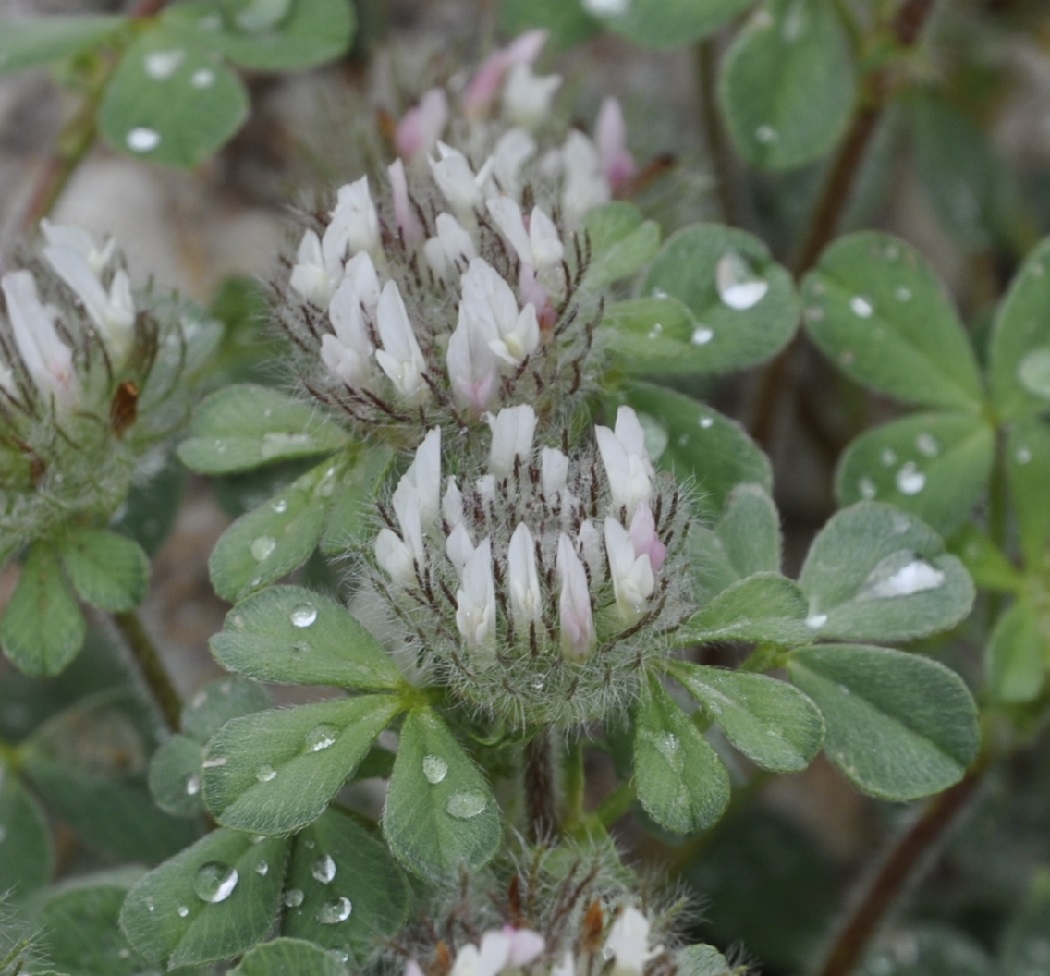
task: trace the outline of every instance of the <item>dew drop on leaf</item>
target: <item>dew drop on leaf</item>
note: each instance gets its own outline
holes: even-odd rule
[[[663,324],[660,322],[654,322],[648,334],[648,339],[658,339],[663,333]]]
[[[422,770],[425,777],[430,784],[437,784],[443,781],[447,773],[448,769],[447,762],[442,758],[436,755],[428,754],[423,757],[422,764]]]
[[[215,75],[214,71],[208,68],[200,68],[191,75],[190,81],[192,86],[197,89],[205,89],[211,87],[214,83],[215,79]]]
[[[300,629],[309,627],[313,624],[317,617],[318,613],[316,607],[308,603],[302,603],[293,608],[290,615],[290,620],[293,626]]]
[[[697,325],[692,332],[690,339],[691,344],[695,346],[703,346],[710,342],[714,336],[714,331],[709,327],[702,325]]]
[[[935,457],[939,454],[940,446],[938,440],[932,433],[926,432],[918,434],[915,440],[916,448],[921,455],[930,458]]]
[[[259,767],[256,773],[256,779],[261,783],[271,782],[276,776],[277,774],[273,767],[269,765],[264,765]]]
[[[149,127],[141,126],[132,128],[127,134],[126,141],[127,146],[132,152],[145,153],[153,151],[160,144],[161,136],[156,130]],[[225,450],[225,445],[220,446],[221,442],[216,442],[216,449],[221,451]]]
[[[917,495],[923,490],[926,480],[925,474],[919,470],[913,462],[906,462],[898,471],[895,478],[897,489],[904,495]]]
[[[328,855],[324,855],[313,864],[311,874],[314,879],[323,884],[328,884],[335,878],[337,870],[336,864],[333,858]]]
[[[286,891],[284,895],[284,903],[287,907],[294,908],[301,906],[304,899],[304,894],[302,890],[297,888],[291,888]]]
[[[869,318],[873,315],[874,309],[872,304],[867,298],[860,296],[853,296],[849,302],[849,307],[854,314],[861,318]]]
[[[827,614],[814,614],[807,617],[805,622],[807,627],[814,630],[817,630],[823,627],[827,621]]]
[[[189,909],[187,906],[182,905],[178,906],[176,911],[177,915],[181,918],[186,918],[189,914]]]
[[[217,861],[208,861],[198,869],[193,882],[194,891],[202,901],[210,903],[219,903],[225,901],[234,891],[238,883],[239,877],[237,869]]]
[[[1024,445],[1017,448],[1015,456],[1017,462],[1022,465],[1028,464],[1032,459],[1032,452],[1030,448]]]
[[[756,275],[746,260],[735,251],[728,251],[718,261],[715,268],[715,284],[721,301],[729,308],[740,311],[748,310],[757,304],[765,297],[769,287],[768,282]]]
[[[171,77],[178,69],[185,57],[185,51],[177,50],[154,51],[145,55],[143,59],[143,65],[145,72],[152,80],[165,80]]]
[[[1031,394],[1050,399],[1050,347],[1040,347],[1028,353],[1020,362],[1018,369],[1018,378],[1022,386]]]
[[[186,783],[186,793],[190,796],[195,796],[199,794],[201,787],[201,778],[199,774],[194,773],[189,776]]]
[[[896,288],[895,295],[899,301],[907,301],[911,299],[912,293],[909,288],[903,286]]]
[[[446,804],[446,813],[458,819],[471,819],[484,811],[488,802],[485,794],[477,790],[466,790],[457,792],[451,795]]]
[[[870,500],[876,497],[877,491],[876,486],[871,478],[863,477],[858,481],[858,490],[861,498],[865,500]]]
[[[279,499],[274,502],[272,507],[274,512],[278,514],[284,514],[287,510],[287,501],[283,499]]]
[[[350,917],[352,910],[352,902],[344,896],[326,902],[318,911],[316,917],[317,921],[323,924],[336,924],[344,921]]]
[[[265,876],[268,872],[269,868],[268,862],[264,860],[258,863],[255,868],[255,872],[261,876]]]
[[[757,127],[754,134],[757,141],[764,144],[769,144],[776,141],[778,137],[776,130],[772,126],[766,125],[762,125]]]
[[[630,8],[630,0],[582,0],[582,5],[587,12],[597,16],[611,17],[624,16]]]
[[[273,536],[265,535],[253,539],[249,545],[249,551],[253,558],[260,562],[266,559],[273,552],[276,547],[276,540]]]
[[[896,452],[890,448],[884,448],[880,455],[880,459],[883,465],[889,467],[895,464],[898,458]]]
[[[710,429],[714,424],[714,418],[710,416],[701,414],[699,418],[699,424],[702,429]]]
[[[900,557],[890,556],[874,569],[866,582],[862,595],[877,599],[885,599],[910,595],[935,589],[942,585],[945,579],[945,573],[923,560],[912,558],[899,567]]]
[[[313,443],[310,434],[302,433],[268,432],[263,435],[260,445],[260,454],[262,458],[267,459],[278,457],[290,452],[308,447]]]
[[[321,724],[317,726],[308,733],[305,739],[305,749],[309,752],[319,752],[329,748],[337,742],[338,731],[334,726]]]

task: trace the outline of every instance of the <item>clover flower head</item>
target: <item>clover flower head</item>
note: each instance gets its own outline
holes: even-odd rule
[[[491,437],[486,460],[465,461],[458,476],[441,467],[440,428],[429,431],[389,501],[380,506],[383,523],[373,542],[374,586],[405,629],[405,640],[416,638],[423,670],[481,713],[523,729],[552,722],[567,726],[605,713],[632,700],[648,666],[669,649],[660,638],[688,612],[682,546],[687,512],[678,488],[652,471],[633,412],[621,409],[616,432],[607,431],[624,456],[645,472],[645,493],[625,496],[613,478],[617,473],[589,443],[568,454],[537,442],[537,418],[532,406],[522,404],[488,415]]]

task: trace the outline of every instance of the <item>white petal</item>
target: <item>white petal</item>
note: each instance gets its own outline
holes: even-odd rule
[[[520,639],[528,634],[531,623],[541,623],[543,606],[535,556],[534,541],[531,533],[525,523],[519,523],[512,535],[507,548],[507,585],[510,601],[511,614]]]
[[[425,362],[411,326],[405,306],[395,282],[391,280],[384,285],[377,307],[377,328],[384,348],[375,351],[376,361],[391,380],[398,392],[407,399],[414,400],[422,398],[427,390],[423,377]]]
[[[489,458],[489,471],[497,477],[508,477],[513,471],[516,457],[527,458],[531,451],[532,440],[536,424],[536,415],[532,407],[527,404],[503,409],[496,415],[487,417],[492,433],[492,441]]]
[[[563,531],[558,538],[556,569],[560,582],[559,605],[559,616],[562,650],[567,659],[579,661],[586,659],[592,651],[595,637],[592,610],[586,572],[581,560],[568,536]]]

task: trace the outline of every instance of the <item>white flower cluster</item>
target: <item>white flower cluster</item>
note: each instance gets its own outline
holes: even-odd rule
[[[441,430],[430,430],[398,484],[373,549],[381,575],[378,585],[400,618],[414,630],[430,664],[468,699],[516,724],[578,721],[632,696],[641,663],[660,648],[651,631],[668,625],[678,603],[667,570],[668,545],[682,537],[682,506],[676,490],[658,487],[637,416],[628,407],[619,408],[615,429],[594,427],[597,452],[586,446],[571,458],[553,446],[533,447],[537,418],[531,406],[519,405],[489,416],[492,436],[487,465],[478,477],[442,479]]]
[[[468,944],[459,948],[448,976],[520,976],[525,966],[530,976],[580,976],[595,971],[591,953],[568,949],[558,953],[558,948],[547,946],[543,936],[533,931],[506,926],[500,930],[485,932],[477,945]],[[603,976],[643,976],[646,964],[664,954],[664,946],[650,946],[650,923],[644,914],[634,907],[628,907],[620,913],[609,930],[600,955],[599,968]],[[410,960],[406,967],[404,976],[423,976],[423,971],[415,960]],[[554,955],[550,964],[545,963],[544,957]]]

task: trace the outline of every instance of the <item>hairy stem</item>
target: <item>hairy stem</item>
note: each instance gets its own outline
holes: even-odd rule
[[[145,629],[138,615],[134,612],[113,614],[112,620],[119,631],[156,708],[166,728],[172,732],[178,731],[182,704],[181,698],[170,677],[158,651]]]
[[[525,745],[524,766],[524,785],[526,810],[530,840],[537,843],[555,838],[558,832],[557,801],[555,782],[553,750],[549,731],[545,730],[535,736]]]
[[[979,761],[957,784],[930,800],[916,820],[897,838],[874,874],[867,880],[837,933],[816,972],[816,976],[849,976],[862,960],[872,941],[901,897],[929,864],[932,855],[976,793],[987,764]]]

